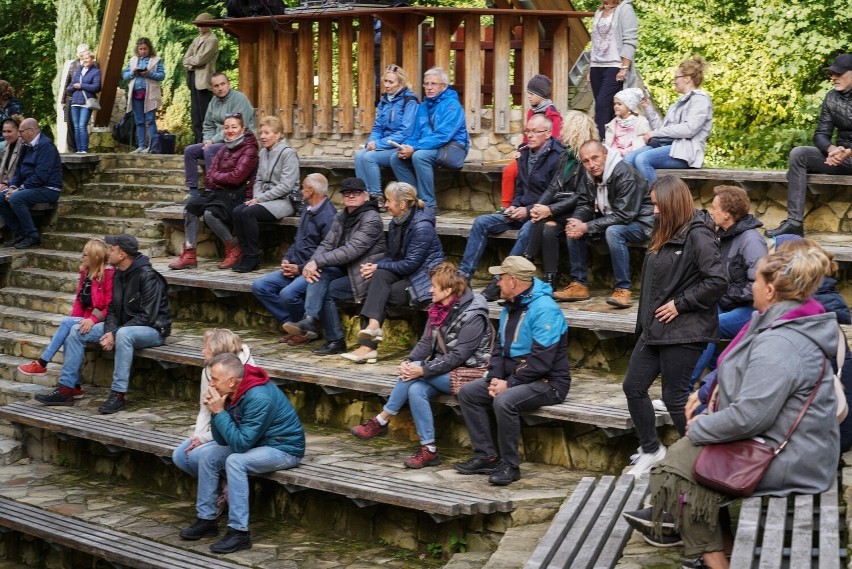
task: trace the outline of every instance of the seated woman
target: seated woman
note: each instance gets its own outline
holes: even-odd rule
[[[232,353],[238,355],[243,364],[255,365],[250,348],[242,342],[239,336],[228,329],[215,328],[204,331],[202,353],[204,360],[204,366],[201,373],[200,392],[200,407],[193,434],[173,451],[172,459],[174,464],[184,472],[194,477],[198,478],[198,461],[199,453],[197,449],[213,440],[210,423],[211,419],[211,413],[203,402],[208,391],[209,379],[208,363],[214,356],[224,353]]]
[[[398,367],[398,379],[382,412],[351,430],[352,434],[358,438],[367,439],[386,434],[388,421],[408,402],[420,441],[420,448],[403,463],[406,467],[415,469],[441,464],[436,444],[434,421],[429,401],[441,393],[451,393],[450,372],[457,367],[483,368],[483,376],[490,357],[493,334],[488,315],[488,303],[481,294],[474,294],[452,263],[443,263],[430,270],[432,303],[429,309],[429,319],[422,337],[409,355]]]
[[[375,121],[364,149],[355,152],[355,176],[363,180],[371,197],[379,202],[380,209],[384,206],[381,188],[381,167],[390,167],[390,158],[397,153],[397,147],[390,143],[401,144],[413,131],[419,100],[413,92],[403,69],[396,65],[388,65],[383,76],[383,93],[377,107]]]
[[[813,248],[804,253],[780,251],[768,255],[758,263],[753,290],[755,313],[747,327],[742,330],[718,359],[716,394],[712,403],[712,413],[692,415],[699,404],[697,393],[691,396],[687,405],[688,432],[686,436],[671,446],[666,457],[651,470],[649,489],[653,509],[624,513],[628,523],[652,541],[661,534],[663,518],[668,513],[667,532],[679,532],[687,556],[700,556],[705,568],[728,569],[731,540],[719,518],[729,497],[696,482],[691,472],[702,446],[760,437],[771,447],[778,447],[820,380],[819,389],[783,451],[777,454],[754,492],[754,496],[820,493],[828,489],[836,478],[839,441],[831,361],[835,358],[838,344],[838,329],[835,314],[826,312],[812,296],[830,267],[830,261],[820,250]]]
[[[18,371],[28,376],[40,376],[47,373],[46,366],[64,344],[69,333],[73,327],[78,327],[82,333],[88,333],[94,325],[105,320],[112,296],[114,268],[107,263],[108,246],[102,239],[92,239],[87,242],[83,249],[76,295],[71,314],[63,319],[49,344],[40,357],[29,364],[18,366]],[[36,396],[36,400],[47,405],[73,405],[73,398],[82,397],[84,393],[77,382],[63,382],[65,367],[60,378],[60,384],[55,391],[49,394]]]
[[[656,180],[656,168],[676,169],[699,168],[703,166],[706,143],[712,124],[713,107],[709,94],[700,88],[708,64],[702,56],[694,55],[680,63],[673,77],[675,90],[682,95],[675,103],[671,105],[662,121],[646,97],[640,104],[644,109],[653,130],[642,135],[646,145],[631,152],[624,157],[627,162],[638,170],[650,182]]]
[[[6,119],[2,123],[2,136],[4,144],[0,157],[0,199],[5,199],[5,191],[8,189],[10,181],[15,172],[21,148],[19,125],[20,125],[20,116]],[[18,239],[13,235],[10,242],[4,243],[4,246],[12,246]]]
[[[231,221],[234,209],[240,204],[245,202],[258,165],[258,149],[256,139],[252,133],[245,128],[242,115],[237,113],[225,118],[223,129],[225,144],[216,154],[206,175],[206,187],[211,189],[202,196],[192,196],[184,209],[185,243],[179,259],[169,264],[169,268],[177,270],[197,267],[196,248],[199,230],[199,218],[203,216],[206,226],[225,243],[225,257],[218,267],[223,269],[232,267],[238,262],[241,252],[238,242],[232,235],[227,226]]]
[[[298,155],[283,137],[283,125],[277,117],[267,116],[259,122],[261,147],[257,171],[250,198],[233,210],[234,229],[239,243],[242,255],[238,263],[232,267],[235,272],[249,272],[257,270],[260,265],[260,257],[258,245],[258,221],[274,221],[293,214],[296,210],[293,201],[295,196],[301,199],[299,181],[300,167]]]
[[[443,262],[443,249],[435,228],[435,216],[433,210],[425,207],[424,201],[418,199],[414,187],[404,182],[392,182],[385,188],[387,211],[393,216],[387,234],[387,256],[374,263],[366,263],[360,266],[361,275],[369,281],[369,289],[361,313],[362,321],[367,324],[359,333],[358,339],[360,346],[350,353],[340,354],[345,358],[356,363],[376,363],[378,342],[382,341],[382,326],[386,305],[397,306],[425,303],[429,298],[430,293],[429,270]]]

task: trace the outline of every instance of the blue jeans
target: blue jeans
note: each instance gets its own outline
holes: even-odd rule
[[[718,312],[719,317],[720,337],[721,340],[732,340],[740,330],[749,322],[754,311],[753,307],[743,306],[734,308],[726,312],[720,308]],[[709,343],[697,362],[690,381],[690,392],[695,384],[700,378],[705,369],[709,368],[711,370],[716,369],[716,361],[718,356],[716,343]]]
[[[252,291],[254,295],[275,318],[281,324],[288,322],[296,322],[302,319],[304,312],[304,302],[305,294],[308,284],[304,277],[300,276],[292,279],[284,276],[279,269],[256,279],[252,284]]]
[[[430,401],[441,393],[447,394],[451,393],[449,373],[441,375],[407,381],[398,380],[394,387],[384,408],[387,413],[395,416],[407,401],[411,411],[420,440],[421,445],[433,444],[435,440],[434,418],[432,412]]]
[[[0,192],[0,215],[14,235],[21,237],[31,237],[39,240],[40,235],[33,221],[29,206],[39,203],[49,203],[54,204],[59,200],[60,191],[44,188],[27,188],[15,191],[7,202],[6,197],[6,191]]]
[[[410,159],[400,159],[395,152],[390,159],[390,165],[397,180],[410,184],[417,188],[417,196],[425,202],[428,207],[436,208],[437,204],[434,185],[434,169],[440,149],[415,150]]]
[[[656,181],[656,173],[655,169],[686,169],[690,167],[685,160],[670,157],[671,145],[655,148],[644,146],[639,148],[627,154],[623,159],[629,164],[637,169],[646,179],[650,183]]]
[[[195,448],[187,454],[186,450],[191,443],[191,438],[187,439],[173,451],[172,458],[174,465],[184,472],[196,478],[199,476],[199,459],[203,451],[204,447],[211,445],[216,445],[215,441],[210,441]]]
[[[642,242],[648,239],[647,228],[636,220],[626,225],[613,225],[608,227],[605,232],[606,243],[610,252],[615,284],[616,289],[631,289],[628,243]],[[572,280],[588,286],[588,234],[578,239],[567,238],[567,242],[570,258],[570,268]]]
[[[325,338],[327,342],[343,340],[344,334],[340,322],[335,300],[351,300],[353,296],[349,279],[345,268],[337,267],[324,267],[318,281],[307,285],[304,308],[305,315],[319,319],[322,325]]]
[[[70,110],[73,127],[75,144],[77,151],[88,151],[89,145],[88,123],[92,110],[88,108],[79,106],[72,106]]]
[[[201,143],[186,146],[184,153],[185,184],[190,190],[190,195],[199,195],[198,190],[199,185],[198,174],[198,166],[197,161],[203,157],[206,170],[209,170],[213,160],[218,150],[224,146],[224,143],[215,143],[205,146]]]
[[[140,148],[147,148],[156,133],[156,124],[155,119],[156,109],[146,112],[144,111],[145,101],[138,99],[132,99],[132,108],[136,127],[137,145]],[[148,144],[146,144],[146,125],[147,127]]]
[[[51,361],[55,355],[64,344],[66,339],[69,334],[83,318],[81,317],[69,317],[64,317],[46,349],[42,353],[41,358],[47,362]]]
[[[372,195],[382,195],[381,178],[381,167],[391,167],[391,157],[397,153],[397,149],[387,150],[379,150],[369,151],[362,149],[355,152],[355,175],[364,181],[368,192]]]
[[[521,229],[509,255],[522,255],[526,250],[532,228],[532,222],[510,221],[501,214],[488,214],[478,216],[472,225],[460,266],[458,270],[469,277],[473,275],[488,243],[488,237],[511,229]]]
[[[244,453],[234,453],[230,447],[217,444],[207,444],[199,448],[197,501],[196,505],[198,519],[213,520],[216,516],[216,505],[219,488],[220,472],[225,469],[228,483],[228,527],[241,531],[248,531],[249,515],[249,493],[248,474],[258,474],[297,467],[302,459],[284,451],[265,446],[253,448]]]

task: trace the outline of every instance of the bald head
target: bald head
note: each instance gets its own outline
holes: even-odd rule
[[[25,118],[20,124],[19,132],[25,143],[30,144],[40,132],[40,128],[37,121],[33,118]]]
[[[526,122],[526,128],[524,132],[527,138],[527,146],[534,152],[543,146],[552,137],[552,122],[549,118],[542,114],[535,114]]]

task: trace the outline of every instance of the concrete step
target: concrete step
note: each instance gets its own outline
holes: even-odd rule
[[[186,188],[181,184],[158,184],[147,179],[141,179],[136,175],[127,175],[125,180],[115,180],[109,179],[94,183],[88,184],[82,193],[77,194],[81,197],[95,199],[99,197],[105,201],[120,200],[129,200],[152,201],[171,203],[180,203],[187,195]]]
[[[75,293],[79,278],[79,272],[62,272],[54,270],[38,268],[20,268],[12,271],[9,278],[9,283],[11,286],[34,289],[57,291],[63,293]]]
[[[73,251],[80,252],[88,241],[93,238],[102,238],[105,234],[104,232],[94,233],[62,232],[52,230],[42,233],[42,242],[43,248],[64,251]],[[150,257],[162,257],[168,255],[166,247],[168,242],[161,237],[155,238],[145,236],[138,238],[139,242],[140,252]],[[111,233],[117,233],[121,231],[116,230]]]
[[[163,202],[152,200],[147,201],[131,199],[106,201],[101,197],[91,197],[74,196],[70,197],[63,197],[58,204],[58,209],[60,216],[64,216],[74,214],[79,215],[102,216],[125,218],[145,218],[145,213],[147,209],[159,207],[163,204],[169,205],[173,202]]]
[[[64,315],[8,306],[0,306],[0,328],[6,330],[22,332],[30,334],[52,337],[64,317]]]
[[[0,305],[59,314],[71,314],[75,297],[71,294],[17,287],[7,287],[0,290]]]
[[[13,438],[0,435],[0,466],[5,466],[16,462],[22,458],[22,445],[20,441]]]
[[[128,233],[134,235],[138,238],[146,237],[155,239],[162,238],[163,232],[163,225],[150,220],[131,217],[127,218],[120,217],[92,216],[69,214],[59,216],[55,228],[56,232],[79,233],[92,233],[96,235],[112,235],[120,233]]]

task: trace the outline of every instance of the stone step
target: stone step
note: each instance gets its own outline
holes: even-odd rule
[[[94,183],[97,184],[109,182],[116,183],[138,184],[140,183],[172,186],[177,187],[185,187],[185,178],[183,169],[177,170],[162,169],[117,168],[100,172],[96,176]]]
[[[145,201],[132,199],[124,200],[112,200],[106,201],[101,197],[84,197],[76,196],[63,197],[58,204],[58,211],[61,217],[72,214],[117,217],[128,219],[133,218],[141,219],[145,217],[145,211],[151,208],[162,207],[162,204],[172,204],[172,202],[163,202],[151,200]]]
[[[9,330],[50,337],[56,332],[58,326],[64,317],[64,315],[8,306],[0,306],[0,329]]]
[[[42,233],[42,244],[43,248],[63,251],[73,251],[80,252],[88,241],[93,238],[103,238],[105,232],[93,233],[63,232],[53,230]],[[168,255],[167,248],[167,241],[161,237],[155,238],[145,236],[138,238],[139,244],[140,252],[150,257],[163,257]],[[111,233],[115,233],[122,232],[117,230]],[[133,233],[132,228],[130,233]]]
[[[25,258],[17,260],[13,267],[14,270],[29,268],[38,268],[66,272],[78,272],[81,264],[81,251],[61,251],[49,249],[31,249]]]
[[[22,458],[22,445],[20,441],[13,438],[0,435],[0,466],[5,466],[16,462]]]
[[[25,402],[30,401],[35,394],[41,393],[49,391],[45,386],[16,382],[0,379],[0,405],[5,405],[16,402]],[[4,431],[4,436],[9,436],[7,431]]]
[[[155,222],[131,217],[127,218],[100,216],[89,216],[73,214],[59,216],[54,231],[66,233],[84,233],[89,232],[96,235],[112,235],[120,233],[128,233],[140,238],[144,237],[156,239],[163,236],[163,226]]]
[[[113,180],[106,180],[87,184],[84,190],[78,196],[95,199],[99,197],[105,201],[120,200],[129,200],[152,201],[171,203],[180,203],[187,195],[184,185],[149,183],[149,180],[128,175],[126,180],[119,181]]]
[[[151,172],[155,169],[161,169],[174,170],[183,173],[184,161],[183,154],[165,155],[146,155],[125,153],[103,154],[99,166],[99,170],[132,169],[136,169],[142,172]]]
[[[37,268],[24,268],[11,271],[9,284],[16,287],[57,291],[63,293],[75,293],[79,280],[79,272],[65,272],[47,269]]]
[[[75,295],[71,294],[17,287],[6,287],[0,290],[0,305],[64,315],[70,314],[73,307]]]
[[[0,328],[0,378],[24,383],[28,382],[49,385],[56,383],[43,383],[40,378],[19,374],[16,368],[19,365],[28,363],[40,356],[50,341],[49,337]],[[61,349],[48,366],[48,376],[57,377],[63,358]]]

